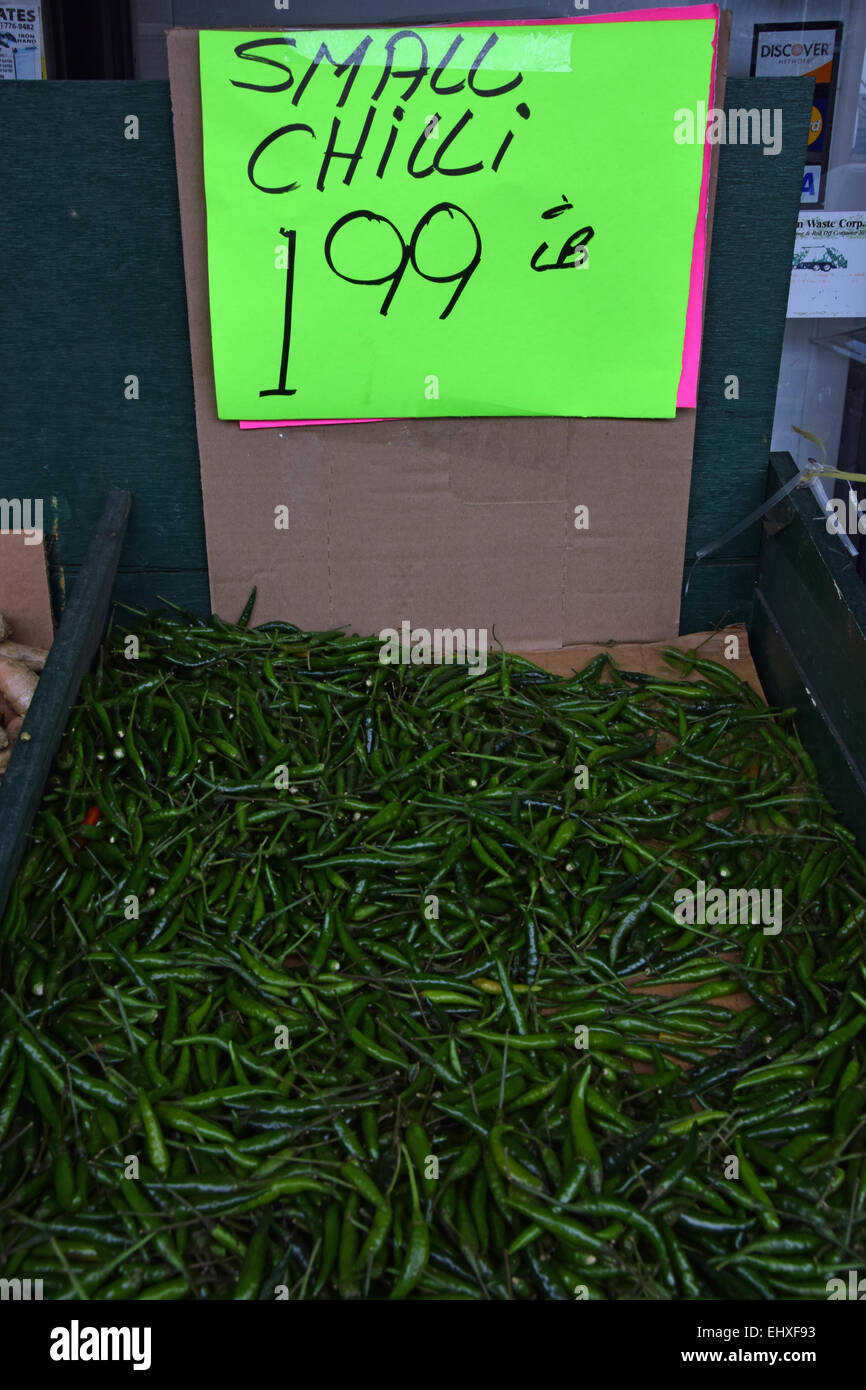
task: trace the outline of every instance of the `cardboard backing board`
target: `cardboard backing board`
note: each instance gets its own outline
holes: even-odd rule
[[[370,633],[406,620],[423,627],[487,627],[507,647],[533,653],[585,642],[664,640],[677,632],[695,417],[692,410],[679,410],[673,420],[510,418],[386,421],[368,424],[242,431],[217,417],[210,338],[197,31],[172,29],[167,37],[198,437],[213,610],[227,620],[238,616],[254,583],[258,588],[255,622],[286,618],[310,629],[339,626]],[[720,24],[716,101],[722,103],[730,21]],[[589,507],[589,529],[576,530],[574,508]],[[275,507],[289,507],[289,529],[275,529]],[[711,222],[718,149],[713,147],[709,208]]]
[[[24,534],[6,533],[0,532],[0,611],[8,621],[14,641],[48,649],[53,641],[53,624],[44,543],[29,543]]]

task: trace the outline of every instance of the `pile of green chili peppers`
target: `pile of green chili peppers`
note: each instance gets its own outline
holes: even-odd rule
[[[0,932],[0,1269],[6,1278],[42,1279],[47,1299],[826,1299],[829,1280],[862,1263],[866,1194],[864,1103],[866,863],[828,806],[785,714],[774,714],[726,668],[672,651],[680,669],[669,682],[619,670],[604,656],[568,680],[501,653],[485,669],[382,664],[379,641],[274,624],[240,625],[162,614],[105,646],[73,712]],[[758,922],[682,924],[674,893],[699,884],[782,891],[782,930]]]

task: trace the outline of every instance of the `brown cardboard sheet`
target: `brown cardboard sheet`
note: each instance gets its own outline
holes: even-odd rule
[[[47,649],[53,641],[53,627],[44,543],[29,544],[23,534],[0,533],[0,611],[8,621],[14,641]]]
[[[259,588],[255,622],[284,618],[309,628],[347,627],[361,633],[397,626],[488,628],[504,646],[533,653],[588,642],[665,640],[677,632],[695,420],[695,410],[679,410],[673,420],[490,418],[388,421],[367,424],[244,431],[217,417],[210,340],[197,31],[174,29],[168,35],[172,104],[212,607],[224,619],[237,618],[254,584]],[[725,15],[720,31],[717,101],[722,102],[729,23]],[[575,506],[589,507],[589,529],[575,530]],[[289,529],[275,529],[275,507],[289,507]],[[708,211],[711,221],[718,151],[714,146]]]

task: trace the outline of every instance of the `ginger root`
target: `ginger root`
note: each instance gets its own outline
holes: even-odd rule
[[[0,693],[12,708],[16,715],[26,715],[38,682],[36,675],[25,663],[0,655]]]
[[[5,616],[0,612],[0,782],[7,767],[38,682],[38,673],[42,673],[48,653],[40,648],[12,641],[10,626]]]
[[[22,662],[35,672],[42,673],[48,654],[45,649],[34,647],[28,644],[23,644],[8,640],[0,640],[0,657],[7,657],[13,660]]]

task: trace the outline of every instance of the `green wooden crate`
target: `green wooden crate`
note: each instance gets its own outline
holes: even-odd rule
[[[826,520],[810,489],[800,487],[776,506],[765,521],[749,634],[752,653],[768,700],[776,706],[796,708],[798,731],[817,766],[826,793],[866,851],[866,590],[844,546],[827,531]],[[771,455],[768,496],[796,475],[797,469],[789,453]]]

